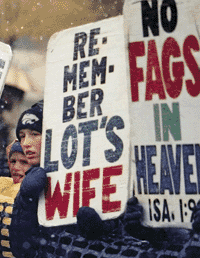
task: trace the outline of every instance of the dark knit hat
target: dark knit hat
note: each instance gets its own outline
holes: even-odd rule
[[[42,133],[42,129],[43,111],[43,100],[42,100],[31,106],[31,108],[23,112],[19,118],[16,130],[16,135],[19,141],[20,141],[19,132],[23,129],[28,129],[40,132],[41,133]]]
[[[10,150],[9,156],[9,160],[14,152],[18,152],[24,154],[21,146],[20,142],[15,142],[12,146]]]

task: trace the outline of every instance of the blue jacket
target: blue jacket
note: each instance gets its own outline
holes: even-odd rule
[[[32,257],[31,253],[35,253],[32,247],[31,251],[29,247],[35,245],[33,242],[34,238],[33,235],[38,236],[39,232],[39,227],[37,215],[38,201],[39,196],[45,186],[47,177],[46,176],[46,172],[43,168],[39,167],[31,167],[26,173],[26,175],[22,183],[19,191],[15,199],[14,203],[11,223],[10,228],[10,232],[11,248],[15,257]],[[33,251],[30,253],[28,252]]]

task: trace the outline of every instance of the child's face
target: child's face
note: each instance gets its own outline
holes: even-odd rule
[[[41,133],[33,130],[27,129],[21,129],[19,133],[20,141],[24,154],[25,154],[29,164],[32,165],[37,165],[41,162],[40,161],[41,146],[42,134]]]
[[[19,183],[21,183],[24,177],[25,177],[25,173],[31,166],[32,165],[28,164],[28,161],[25,155],[21,153],[17,152],[14,152],[10,158],[9,160],[9,164],[10,172],[14,182],[14,184]]]

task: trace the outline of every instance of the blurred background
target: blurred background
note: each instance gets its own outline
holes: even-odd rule
[[[9,176],[9,172],[7,164],[6,151],[6,146],[15,139],[15,128],[18,120],[21,113],[33,104],[43,98],[43,94],[45,81],[45,65],[46,51],[48,40],[55,32],[72,27],[116,16],[122,14],[123,4],[124,0],[43,0],[39,1],[29,0],[0,0],[0,22],[1,26],[0,41],[8,44],[11,46],[13,53],[12,63],[7,76],[4,89],[1,98],[7,103],[4,105],[0,105],[0,176]]]

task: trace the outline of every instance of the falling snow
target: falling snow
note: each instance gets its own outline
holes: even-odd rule
[[[76,0],[48,0],[35,1],[29,0],[4,0],[3,4],[0,7],[1,36],[0,41],[9,41],[9,38],[13,37],[18,38],[25,35],[30,36],[38,41],[48,38],[56,32],[71,27],[111,17],[121,14],[124,0],[97,0],[99,1],[89,0],[80,1]]]

